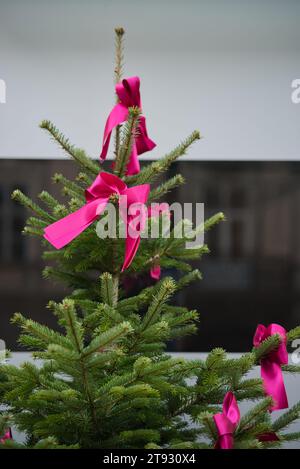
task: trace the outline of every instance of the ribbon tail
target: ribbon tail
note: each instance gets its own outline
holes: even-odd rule
[[[155,280],[159,280],[161,275],[161,269],[160,265],[156,265],[151,268],[150,273],[151,278]]]
[[[225,449],[223,450],[233,449],[234,443],[233,435],[231,434],[226,434],[219,437],[219,439],[218,444],[219,442],[219,449]]]
[[[288,401],[281,368],[281,365],[271,360],[266,359],[262,360],[261,367],[261,376],[263,380],[265,392],[273,398],[274,403],[271,408],[271,411],[283,409],[288,408]]]
[[[224,413],[214,414],[213,418],[219,435],[217,442],[215,448],[222,449],[232,449],[234,442],[233,433],[235,429],[235,426]],[[227,393],[225,399],[225,403],[229,398],[231,393]]]
[[[94,221],[104,210],[108,201],[108,197],[100,200],[99,199],[84,205],[83,207],[52,224],[45,228],[44,233],[44,238],[47,239],[57,250],[68,244],[90,225],[91,225]]]
[[[121,216],[126,224],[125,258],[122,269],[122,273],[130,265],[138,249],[141,238],[140,233],[143,231],[147,217],[147,210],[145,206],[150,190],[150,184],[143,184],[145,185],[134,186],[126,190],[120,198],[119,201]],[[136,227],[130,227],[131,223],[135,221],[135,215],[130,213],[132,207],[137,209],[141,214]],[[133,236],[131,236],[131,228],[133,228]]]
[[[133,142],[132,149],[128,164],[127,163],[126,175],[131,175],[138,174],[140,171],[140,165],[138,157],[137,147],[136,145],[136,141],[134,140]]]
[[[144,116],[140,116],[139,120],[138,133],[136,139],[137,153],[140,154],[150,151],[156,146],[155,142],[152,141],[148,136],[146,125],[146,120]]]
[[[135,256],[139,246],[140,242],[140,236],[133,238],[129,236],[127,236],[125,244],[125,259],[122,268],[122,272],[129,267],[133,260]]]
[[[133,147],[127,167],[126,175],[132,175],[140,173],[140,164],[138,159],[138,155],[152,150],[156,145],[148,136],[146,125],[146,120],[144,116],[140,116],[139,121],[138,130],[138,134],[134,140]]]
[[[120,124],[126,120],[128,115],[128,111],[127,107],[120,103],[119,103],[114,106],[107,119],[104,131],[103,142],[100,157],[102,161],[106,158],[109,146],[112,131],[116,126]]]

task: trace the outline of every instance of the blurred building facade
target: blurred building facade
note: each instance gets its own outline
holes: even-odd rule
[[[300,202],[300,163],[268,162],[181,162],[175,164],[168,176],[180,172],[186,178],[187,184],[177,189],[168,196],[169,202],[204,202],[206,218],[219,210],[224,212],[227,220],[216,227],[208,233],[205,240],[211,249],[211,254],[195,265],[203,272],[203,281],[180,293],[175,301],[179,304],[198,309],[200,313],[199,334],[170,344],[171,350],[205,351],[218,346],[224,347],[229,351],[240,351],[249,350],[257,323],[279,322],[287,327],[293,327],[300,322],[300,231],[298,219]],[[45,188],[59,197],[58,188],[51,183],[51,176],[56,172],[62,172],[69,177],[74,177],[76,170],[72,162],[64,160],[0,160],[0,167],[0,327],[0,337],[5,339],[9,348],[16,349],[17,328],[9,324],[9,319],[15,311],[19,311],[46,324],[55,325],[54,320],[45,306],[50,299],[60,300],[67,292],[61,284],[55,284],[42,278],[41,273],[44,264],[41,258],[40,240],[21,235],[21,231],[27,216],[26,211],[10,199],[10,194],[14,188],[19,188],[33,198]]]
[[[197,349],[206,350],[214,346],[222,346],[231,351],[247,350],[251,347],[253,334],[258,323],[278,322],[288,327],[294,327],[299,323],[300,315],[300,232],[299,225],[300,189],[300,163],[245,162],[241,163],[222,162],[212,163],[180,163],[177,169],[183,173],[188,182],[187,186],[180,188],[174,196],[179,200],[204,201],[206,217],[221,210],[226,214],[226,221],[209,232],[206,237],[206,241],[211,249],[211,254],[198,264],[204,276],[200,286],[191,286],[188,292],[181,293],[181,301],[199,309],[201,316],[199,337],[184,339],[180,347],[191,350]]]

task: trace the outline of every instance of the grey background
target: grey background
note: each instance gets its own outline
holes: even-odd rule
[[[0,0],[0,77],[7,83],[7,103],[0,106],[0,156],[38,158],[63,156],[55,144],[49,141],[38,128],[39,121],[44,118],[50,119],[77,144],[87,149],[90,154],[98,157],[105,119],[113,103],[113,27],[122,24],[127,30],[125,76],[137,74],[142,78],[142,99],[150,135],[157,143],[157,149],[143,157],[147,159],[159,157],[194,129],[199,127],[205,139],[190,151],[189,157],[195,159],[299,159],[300,106],[291,102],[292,80],[300,77],[299,49],[300,45],[300,3],[296,0],[226,0],[153,0],[149,2],[134,0],[91,0],[83,2],[76,0]]]

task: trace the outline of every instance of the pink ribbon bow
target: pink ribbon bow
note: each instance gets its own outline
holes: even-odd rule
[[[267,327],[259,323],[256,330],[253,341],[254,346],[257,347],[267,338],[275,334],[280,335],[282,339],[278,349],[271,352],[261,360],[261,376],[263,381],[266,394],[273,398],[274,404],[269,411],[271,411],[288,408],[288,401],[283,378],[281,366],[288,363],[288,355],[286,346],[287,338],[286,330],[281,326],[277,324],[271,324]]]
[[[216,425],[219,437],[215,446],[215,449],[232,449],[234,445],[234,433],[240,420],[240,413],[238,405],[235,397],[232,392],[227,392],[224,398],[223,405],[223,409],[222,413],[216,414],[213,416],[215,424]]]
[[[234,445],[234,438],[233,436],[236,429],[240,420],[240,413],[238,405],[235,397],[232,392],[228,392],[224,397],[223,406],[223,412],[213,416],[215,424],[216,425],[219,437],[215,445],[215,449],[233,449]],[[266,442],[279,441],[280,439],[273,430],[268,432],[260,433],[255,437],[261,442]]]
[[[112,195],[118,195],[121,216],[126,222],[125,260],[123,264],[122,271],[130,265],[136,253],[140,243],[140,233],[143,229],[147,215],[145,214],[146,208],[144,205],[147,201],[150,189],[150,184],[139,185],[129,188],[121,179],[114,175],[106,172],[101,172],[96,178],[92,185],[85,191],[86,203],[79,209],[45,228],[44,232],[44,236],[57,250],[68,244],[96,220],[105,209],[108,202]],[[137,220],[136,211],[140,212]],[[136,227],[133,226],[136,221]]]
[[[115,87],[119,102],[114,106],[107,119],[104,132],[103,143],[100,157],[101,161],[105,160],[108,150],[112,131],[115,127],[127,120],[129,111],[128,108],[133,106],[141,108],[140,87],[140,78],[136,76],[124,79],[119,83]],[[153,149],[156,145],[148,136],[146,126],[145,116],[140,116],[137,130],[137,134],[134,139],[126,174],[130,175],[137,174],[140,170],[138,155]]]
[[[3,437],[1,438],[0,439],[0,443],[2,444],[6,441],[4,440],[8,440],[12,439],[12,435],[10,427],[9,429],[7,429]]]

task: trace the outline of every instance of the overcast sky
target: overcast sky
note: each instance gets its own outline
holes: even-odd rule
[[[153,0],[149,2],[134,0],[91,0],[83,2],[76,0],[0,0],[0,78],[6,82],[6,104],[0,104],[0,157],[61,157],[62,153],[38,127],[39,120],[46,118],[52,120],[77,145],[85,148],[92,156],[98,157],[105,121],[113,103],[113,27],[121,24],[127,29],[125,76],[140,75],[143,110],[147,120],[149,134],[158,147],[144,158],[157,158],[173,147],[195,128],[199,129],[205,138],[188,153],[191,159],[299,159],[299,138],[300,106],[291,102],[291,80],[300,77],[300,1],[254,0],[250,1],[218,0]]]

